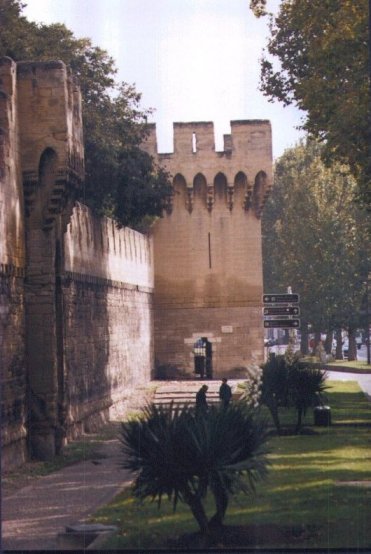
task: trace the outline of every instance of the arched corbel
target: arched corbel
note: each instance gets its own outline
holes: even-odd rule
[[[232,211],[234,202],[234,192],[235,190],[233,184],[232,185],[228,184],[227,189],[227,204],[230,211]]]
[[[211,212],[214,202],[214,186],[209,184],[207,186],[207,208],[209,212]]]
[[[194,201],[194,188],[192,187],[187,186],[187,193],[186,206],[189,213],[192,213]]]

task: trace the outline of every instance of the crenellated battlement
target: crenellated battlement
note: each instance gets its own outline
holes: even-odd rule
[[[262,146],[271,147],[271,128],[269,120],[236,120],[230,122],[231,128],[231,133],[223,135],[224,143],[224,147],[222,151],[215,151],[215,141],[214,126],[213,122],[173,122],[173,152],[169,153],[159,154],[157,150],[156,123],[148,124],[149,135],[143,147],[149,153],[155,156],[159,155],[164,159],[178,155],[186,156],[197,155],[195,156],[209,155],[213,152],[219,157],[237,155],[242,152],[255,151],[260,150]]]
[[[246,210],[251,210],[259,218],[271,188],[272,178],[272,159],[271,126],[268,120],[237,120],[230,122],[232,133],[223,135],[224,143],[224,151],[215,151],[214,126],[212,122],[177,122],[173,124],[174,149],[173,153],[159,154],[157,148],[156,124],[149,125],[149,135],[144,145],[144,149],[158,160],[158,162],[172,175],[175,192],[185,195],[184,205],[188,211],[192,212],[196,197],[200,197],[204,207],[212,211],[216,197],[223,197],[225,209],[232,210],[235,205],[239,205]]]

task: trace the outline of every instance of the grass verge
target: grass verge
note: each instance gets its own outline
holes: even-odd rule
[[[371,548],[371,542],[371,454],[371,414],[370,405],[356,383],[330,381],[327,393],[328,400],[332,410],[333,425],[328,428],[315,427],[312,434],[272,437],[269,444],[271,466],[267,481],[259,486],[256,498],[250,498],[239,494],[232,500],[228,509],[225,524],[229,526],[242,526],[245,532],[245,541],[240,546],[264,548]],[[187,507],[180,504],[175,514],[169,502],[164,500],[160,510],[156,503],[146,502],[139,504],[130,496],[130,490],[126,490],[111,503],[98,511],[93,518],[96,522],[117,525],[121,531],[102,548],[111,549],[140,549],[167,548],[168,540],[188,532],[196,531],[196,525]],[[307,424],[312,424],[312,413],[307,415]]]
[[[352,368],[363,370],[366,372],[371,372],[371,365],[366,362],[367,361],[363,361],[355,360],[357,361],[339,360],[334,360],[336,361],[329,362],[325,365],[331,366],[335,366],[347,368],[351,369]]]
[[[346,359],[342,360],[336,360],[330,361],[325,364],[320,364],[318,360],[315,356],[306,356],[301,359],[302,363],[303,362],[318,364],[324,367],[338,367],[351,370],[354,369],[360,372],[371,373],[371,365],[364,361],[359,360],[351,361]]]

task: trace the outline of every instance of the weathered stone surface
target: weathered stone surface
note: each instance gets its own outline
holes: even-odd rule
[[[110,409],[124,398],[136,384],[149,381],[153,364],[153,260],[152,243],[148,238],[130,229],[117,229],[111,220],[94,218],[87,208],[78,204],[74,207],[74,191],[80,186],[84,171],[80,91],[62,62],[16,64],[8,58],[0,60],[0,317],[3,443],[4,469],[20,463],[30,454],[48,460],[70,439],[85,431],[95,430],[108,419]],[[32,448],[27,454],[26,444]]]
[[[20,63],[0,58],[0,349],[2,393],[3,470],[23,462],[29,454],[48,460],[69,440],[84,432],[94,431],[112,415],[122,414],[135,388],[142,386],[154,376],[155,344],[157,363],[173,363],[191,372],[193,368],[193,344],[200,336],[207,337],[212,347],[214,376],[222,375],[233,367],[260,360],[263,352],[262,327],[260,306],[262,289],[260,214],[271,184],[271,159],[270,126],[267,121],[236,121],[231,123],[232,133],[224,138],[224,152],[215,152],[212,122],[174,124],[174,154],[159,155],[158,159],[174,177],[175,194],[169,212],[155,225],[152,238],[128,229],[118,229],[110,219],[94,217],[86,207],[75,202],[75,194],[83,181],[84,169],[80,90],[62,62]],[[144,147],[156,156],[155,130],[152,126],[152,133]]]
[[[158,155],[159,162],[172,174],[175,193],[170,211],[154,225],[155,291],[155,355],[158,364],[173,364],[190,372],[194,370],[193,344],[199,337],[206,337],[212,345],[213,375],[218,376],[230,373],[236,367],[263,361],[263,329],[261,313],[262,280],[261,233],[260,217],[272,180],[271,129],[268,121],[231,121],[232,134],[225,137],[225,151],[215,153],[213,124],[208,122],[174,123],[174,153]],[[155,125],[145,145],[147,150],[156,157]]]

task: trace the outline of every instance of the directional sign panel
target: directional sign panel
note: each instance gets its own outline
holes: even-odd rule
[[[290,315],[294,315],[298,316],[300,313],[300,308],[296,306],[288,306],[284,307],[280,306],[275,306],[273,307],[264,307],[263,310],[263,315],[266,316],[277,316]]]
[[[264,294],[263,297],[263,303],[270,304],[294,303],[298,303],[299,301],[299,294],[293,293],[291,294],[287,293],[285,294]]]
[[[272,320],[265,320],[264,323],[264,328],[300,328],[300,319],[276,319]]]

